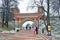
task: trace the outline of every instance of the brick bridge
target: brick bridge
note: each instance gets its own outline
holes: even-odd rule
[[[15,21],[19,22],[19,26],[22,27],[23,23],[27,21],[33,21],[35,25],[39,25],[37,24],[40,19],[41,17],[42,19],[42,15],[43,11],[42,7],[38,7],[38,12],[36,13],[20,13],[18,9],[16,7],[14,10],[14,17]],[[46,16],[43,17],[46,19]]]

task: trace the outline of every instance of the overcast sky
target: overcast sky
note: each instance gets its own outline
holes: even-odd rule
[[[35,0],[18,0],[17,1],[19,2],[18,7],[20,11],[20,13],[37,13],[39,11],[37,9],[39,8],[35,7],[33,9],[29,8],[29,5],[30,7],[33,2],[31,2]],[[43,1],[43,5],[45,9],[46,11],[47,9],[47,4],[46,0]],[[51,11],[50,15],[52,12],[53,10],[50,9],[50,13]],[[0,7],[2,2],[1,1],[1,0],[0,1]],[[54,12],[53,14],[57,15],[58,13],[55,14]],[[37,1],[39,2],[39,0],[36,0]],[[44,14],[47,15],[47,13]],[[28,11],[27,9],[28,7]]]
[[[0,7],[2,3],[2,1],[1,0],[0,1]]]
[[[27,8],[30,4],[31,6],[32,0],[20,0],[22,1],[18,0],[19,1],[18,8],[20,9],[20,13],[35,13],[39,11],[37,9],[39,8],[35,7],[33,9],[29,8],[28,7],[28,11]],[[46,5],[47,7],[46,0],[44,0],[44,4],[43,2],[44,5],[42,5],[46,8],[44,9],[47,9]],[[38,1],[40,0],[35,0]]]
[[[36,7],[32,8],[34,9],[29,8],[29,6],[33,6],[31,4],[34,2],[31,2],[35,0],[16,0],[19,2],[18,7],[20,11],[20,13],[37,13],[38,12],[38,8]],[[47,7],[46,0],[44,0],[44,4],[43,2],[44,5],[42,5],[46,8],[44,9],[47,9],[46,5]],[[2,1],[1,0],[0,1],[0,7],[2,3]],[[35,1],[39,1],[37,3],[40,1],[38,0]],[[27,9],[28,8],[28,11]]]
[[[32,8],[34,9],[28,9],[27,11],[27,8],[29,5],[31,1],[32,0],[21,0],[23,1],[19,1],[18,8],[20,9],[20,13],[33,13],[37,12],[37,7]]]

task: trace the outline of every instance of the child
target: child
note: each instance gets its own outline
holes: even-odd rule
[[[36,29],[34,29],[34,34],[36,34]]]

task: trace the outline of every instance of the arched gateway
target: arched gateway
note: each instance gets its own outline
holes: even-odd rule
[[[15,21],[19,22],[19,27],[22,27],[23,23],[27,21],[33,21],[35,25],[38,25],[38,22],[42,16],[43,11],[42,7],[38,7],[38,13],[27,13],[29,14],[26,13],[22,14],[24,13],[19,13],[19,10],[15,8],[14,11],[14,17]]]

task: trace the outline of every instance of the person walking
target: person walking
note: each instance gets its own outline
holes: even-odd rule
[[[51,32],[52,28],[50,24],[48,26],[48,35],[51,36]]]
[[[43,22],[41,25],[42,33],[44,33],[45,24]]]
[[[28,29],[27,25],[26,27],[26,31]]]
[[[31,26],[29,28],[31,31]]]
[[[38,34],[38,25],[36,28],[36,34]]]
[[[36,29],[34,29],[34,34],[36,34]]]

